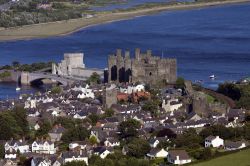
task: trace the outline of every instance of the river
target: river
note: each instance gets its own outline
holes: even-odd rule
[[[23,63],[28,63],[44,61],[60,61],[63,57],[63,53],[68,52],[84,52],[86,66],[103,68],[107,66],[107,58],[109,54],[115,52],[116,48],[128,49],[132,51],[137,47],[143,50],[152,49],[154,54],[161,56],[177,58],[178,64],[178,75],[190,80],[204,80],[204,86],[211,88],[216,88],[218,84],[226,81],[237,80],[243,77],[250,75],[250,3],[245,4],[229,5],[199,9],[164,12],[149,16],[138,17],[134,19],[121,21],[90,27],[79,31],[68,36],[54,37],[43,39],[25,40],[0,43],[0,65],[10,64],[13,61],[19,61]],[[6,97],[10,92],[6,87],[0,84],[0,98]],[[214,74],[218,77],[216,80],[210,80],[208,76]],[[13,85],[11,89],[16,88]]]

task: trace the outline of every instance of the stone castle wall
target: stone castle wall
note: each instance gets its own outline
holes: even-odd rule
[[[125,52],[125,56],[122,56],[122,52],[119,48],[115,55],[110,55],[108,60],[108,64],[109,72],[108,70],[109,76],[108,81],[111,82],[133,82],[131,83],[140,82],[154,84],[155,84],[160,81],[164,80],[169,83],[173,83],[176,81],[177,73],[177,63],[176,59],[162,58],[158,56],[153,56],[151,50],[149,50],[145,53],[141,53],[140,49],[136,49],[135,52],[135,58],[131,59],[130,56],[130,52],[128,51]]]

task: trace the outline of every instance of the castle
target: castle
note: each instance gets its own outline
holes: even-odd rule
[[[91,76],[94,72],[100,75],[101,76],[103,76],[103,70],[101,69],[86,68],[84,62],[84,54],[82,53],[65,53],[64,55],[64,59],[59,63],[57,64],[53,63],[52,66],[52,74],[62,76],[67,76],[79,78],[86,78]]]
[[[135,51],[135,58],[133,59],[130,58],[130,51],[125,51],[125,56],[122,56],[122,50],[118,49],[115,55],[110,55],[108,59],[108,82],[114,82],[119,83],[123,82],[134,83],[139,82],[144,83],[155,84],[161,81],[165,81],[168,83],[175,83],[177,76],[177,63],[176,59],[165,58],[161,58],[158,56],[153,56],[151,50],[149,50],[145,53],[141,53],[140,49],[137,48]]]

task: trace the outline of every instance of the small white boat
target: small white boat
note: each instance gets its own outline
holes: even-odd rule
[[[217,77],[214,75],[210,75],[209,78],[211,79],[215,79]]]
[[[22,89],[20,87],[16,87],[16,91],[20,91]]]

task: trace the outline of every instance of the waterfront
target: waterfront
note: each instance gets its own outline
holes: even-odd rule
[[[131,20],[126,20],[87,28],[70,35],[66,36],[43,39],[26,40],[0,43],[0,65],[10,64],[13,61],[19,61],[23,63],[28,63],[44,61],[57,61],[61,60],[65,52],[85,52],[85,64],[90,67],[95,67],[104,68],[107,64],[107,58],[109,54],[114,52],[116,48],[128,49],[132,51],[137,47],[144,49],[152,49],[154,53],[160,56],[177,58],[178,62],[178,75],[191,80],[204,80],[205,87],[215,88],[220,83],[226,80],[236,80],[248,75],[250,75],[249,65],[250,65],[250,4],[229,5],[202,9],[197,9],[182,11],[176,11],[164,12],[150,16],[141,17]],[[218,79],[211,81],[208,77],[212,74],[218,75]],[[5,90],[1,87],[1,96],[7,96],[9,90]]]

